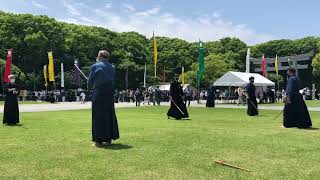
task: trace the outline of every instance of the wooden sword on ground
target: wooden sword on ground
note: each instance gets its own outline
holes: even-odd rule
[[[248,172],[252,172],[252,171],[241,167],[229,164],[222,160],[217,160],[213,162],[215,162],[215,163],[225,166],[231,167],[236,169],[243,170]]]
[[[284,110],[283,110],[272,120],[274,120],[280,116],[282,113],[283,115]]]

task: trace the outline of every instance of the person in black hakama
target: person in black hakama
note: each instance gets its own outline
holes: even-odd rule
[[[249,83],[246,88],[247,104],[247,113],[249,116],[253,116],[258,115],[258,107],[255,93],[256,89],[254,83],[253,85],[254,81],[254,77],[251,76],[249,79],[250,82]]]
[[[183,91],[181,86],[179,82],[178,81],[178,74],[175,74],[175,77],[173,82],[171,83],[170,88],[170,97],[171,105],[169,110],[167,113],[168,118],[172,117],[176,119],[188,118],[189,116],[187,111],[186,106],[183,101],[182,97],[183,95]]]
[[[155,92],[155,100],[154,104],[155,106],[155,101],[159,107],[160,106],[162,95],[162,93],[160,89],[159,90],[159,86],[157,86],[157,89],[156,87],[154,94]]]
[[[206,107],[215,107],[215,88],[214,86],[210,86],[208,89],[207,93],[208,95],[206,105]]]
[[[134,94],[136,103],[136,107],[140,107],[141,100],[142,98],[142,94],[140,90],[138,89],[140,88],[137,88]]]
[[[92,100],[92,141],[94,141],[96,146],[99,147],[103,145],[110,145],[112,140],[115,140],[119,138],[119,133],[117,119],[115,112],[114,103],[114,94],[113,81],[115,77],[115,68],[108,62],[109,54],[106,50],[101,50],[98,55],[97,62],[91,66],[89,75],[88,80],[88,88],[94,89]]]
[[[9,83],[4,85],[5,100],[4,109],[3,120],[3,124],[11,125],[15,125],[19,123],[19,110],[17,98],[19,90],[18,91],[18,87],[15,83],[15,76],[13,75],[8,75]]]
[[[301,86],[299,78],[295,75],[296,71],[294,68],[289,68],[287,71],[288,78],[287,82],[286,91],[286,97],[283,116],[283,126],[288,128],[293,127],[304,128],[308,128],[312,127],[312,124],[310,116],[306,105],[301,94],[300,95],[299,91],[301,88]]]

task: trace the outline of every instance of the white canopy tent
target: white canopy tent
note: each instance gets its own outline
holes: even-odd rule
[[[157,86],[159,86],[159,89],[162,91],[170,91],[170,84],[164,84],[162,85],[158,85],[149,87],[149,89],[153,89]],[[184,85],[183,89],[188,88],[186,87],[190,84],[184,84]]]
[[[266,78],[259,74],[255,73],[249,73],[237,72],[229,71],[213,83],[213,86],[217,86],[234,87],[242,87],[246,86],[249,82],[249,77],[253,76],[254,78],[254,84],[257,86],[263,87],[268,86],[275,86],[275,83]]]

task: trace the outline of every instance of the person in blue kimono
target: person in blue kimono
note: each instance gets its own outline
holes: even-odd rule
[[[110,145],[112,141],[119,138],[119,133],[117,119],[115,112],[114,103],[114,90],[113,83],[115,76],[115,68],[108,61],[110,54],[106,50],[102,50],[98,52],[97,62],[91,66],[87,84],[89,89],[93,89],[92,102],[92,141],[94,141],[96,146],[99,147],[103,145]]]
[[[296,70],[293,68],[289,68],[287,71],[288,78],[287,82],[286,91],[286,96],[284,109],[283,118],[283,126],[287,128],[295,127],[302,128],[311,128],[312,124],[310,116],[306,105],[301,94],[300,95],[299,90],[303,88],[301,88],[301,83],[299,79],[296,75]]]

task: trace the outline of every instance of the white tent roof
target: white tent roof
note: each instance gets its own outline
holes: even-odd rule
[[[166,84],[162,85],[156,85],[160,87],[158,88],[162,91],[170,91],[170,84]],[[190,84],[184,84],[184,85],[183,89],[188,88],[186,87]],[[152,88],[154,88],[153,86]]]
[[[214,86],[226,86],[231,87],[246,86],[249,82],[249,77],[253,76],[254,78],[254,84],[257,86],[275,86],[275,83],[266,78],[259,74],[255,73],[249,73],[237,72],[229,71],[213,83]]]

